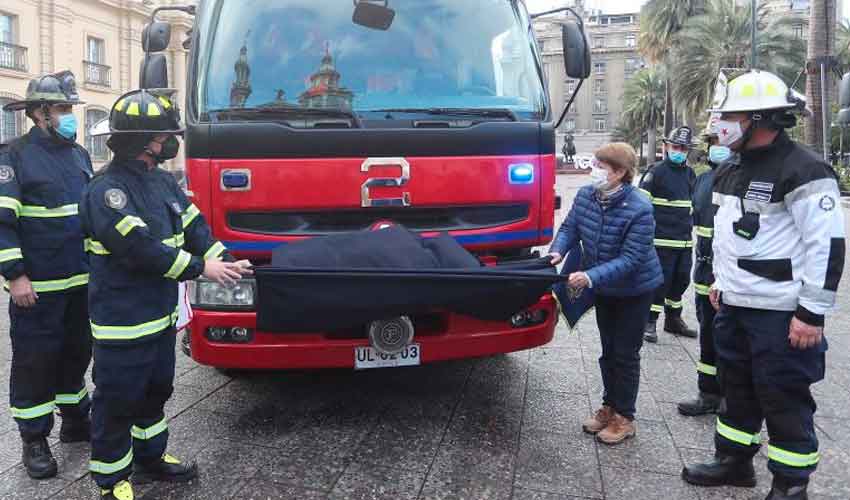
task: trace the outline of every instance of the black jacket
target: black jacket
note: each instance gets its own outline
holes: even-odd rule
[[[687,164],[677,165],[666,159],[655,164],[648,169],[641,178],[640,187],[641,191],[649,197],[654,207],[654,214],[656,223],[655,240],[655,247],[680,248],[689,248],[693,245],[692,236],[692,201],[696,177],[692,169]]]
[[[712,262],[713,257],[712,246],[714,227],[714,216],[716,208],[712,203],[712,192],[716,166],[710,163],[711,170],[702,174],[696,178],[693,202],[693,221],[697,238],[695,246],[695,252],[696,262],[694,266],[693,279],[696,293],[702,295],[708,295],[710,287],[714,282]]]

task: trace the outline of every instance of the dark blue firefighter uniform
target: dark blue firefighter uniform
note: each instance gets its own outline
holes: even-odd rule
[[[175,334],[178,299],[178,281],[194,279],[202,273],[205,259],[225,257],[225,247],[212,238],[209,228],[195,205],[190,202],[170,174],[158,168],[149,169],[143,161],[115,159],[91,184],[84,195],[81,210],[91,261],[91,280],[89,294],[92,334],[94,338],[94,380],[96,385],[92,414],[92,459],[90,467],[97,485],[107,489],[130,476],[132,461],[143,464],[158,462],[165,452],[168,434],[163,408],[173,391]]]
[[[696,314],[699,323],[700,359],[697,365],[699,390],[704,393],[714,395],[722,395],[717,379],[716,353],[714,345],[713,325],[715,316],[715,311],[709,300],[709,291],[714,282],[712,245],[715,207],[712,203],[712,190],[715,173],[713,164],[711,170],[697,177],[694,190],[694,222],[697,241],[695,248],[696,261],[693,276],[694,281]]]
[[[90,405],[84,378],[91,356],[91,340],[87,314],[86,291],[89,275],[78,208],[82,193],[93,173],[89,154],[79,145],[59,141],[38,127],[33,127],[28,133],[16,140],[0,153],[0,271],[7,282],[26,274],[39,298],[31,308],[19,308],[10,300],[9,308],[12,351],[10,394],[11,411],[25,442],[48,436],[53,426],[53,412],[58,405],[63,417],[74,419],[87,417]]]

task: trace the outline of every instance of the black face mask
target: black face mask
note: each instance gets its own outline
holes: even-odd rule
[[[151,155],[157,163],[162,163],[168,160],[175,158],[179,152],[180,144],[176,137],[172,135],[167,138],[161,145],[160,153],[155,155],[151,153]]]

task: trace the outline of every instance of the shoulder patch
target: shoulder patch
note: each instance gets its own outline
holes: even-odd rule
[[[828,195],[824,195],[821,199],[819,203],[820,208],[825,211],[832,211],[836,206],[836,202],[833,197]]]
[[[110,207],[114,209],[122,209],[126,206],[128,199],[126,193],[120,189],[116,188],[112,188],[105,191],[104,195],[105,203]]]
[[[15,174],[14,170],[11,166],[7,165],[0,165],[0,183],[4,183],[3,184],[11,182],[15,178]]]

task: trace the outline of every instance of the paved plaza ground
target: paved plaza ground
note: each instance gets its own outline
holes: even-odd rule
[[[201,477],[189,485],[138,487],[136,497],[144,500],[389,499],[575,500],[580,499],[636,500],[653,499],[676,500],[764,499],[770,484],[764,453],[757,458],[758,487],[754,489],[698,489],[685,484],[678,476],[684,463],[708,459],[713,451],[714,417],[688,418],[678,415],[674,403],[695,395],[698,342],[661,333],[658,345],[644,345],[636,438],[614,448],[601,445],[580,430],[580,421],[600,404],[602,382],[597,363],[600,349],[595,319],[589,314],[572,334],[561,324],[552,343],[542,348],[506,355],[392,370],[259,373],[230,377],[193,362],[179,352],[175,393],[166,409],[171,435],[168,451],[183,458],[197,460]],[[829,350],[826,380],[813,387],[819,406],[816,418],[823,459],[810,487],[812,500],[850,500],[850,270],[846,269],[838,309],[828,321]],[[38,482],[28,479],[20,462],[21,445],[6,403],[0,405],[0,500],[47,498],[69,500],[96,498],[96,490],[87,474],[89,446],[59,444],[57,428],[50,441],[59,462],[59,478]],[[7,314],[2,315],[0,398],[7,401],[10,353]],[[580,177],[560,176],[559,191],[569,208]],[[688,322],[695,324],[692,290],[688,292],[685,311]]]

